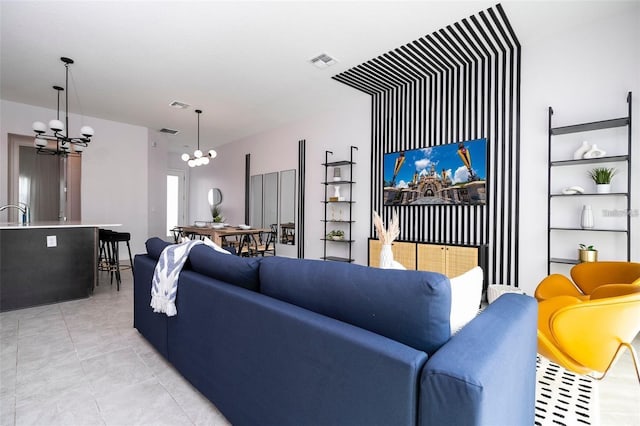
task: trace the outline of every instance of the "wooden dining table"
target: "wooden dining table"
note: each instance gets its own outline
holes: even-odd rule
[[[221,247],[223,244],[223,238],[233,236],[240,236],[244,235],[255,236],[261,233],[266,233],[270,232],[270,229],[260,228],[254,228],[244,229],[237,227],[228,226],[220,228],[213,228],[209,226],[202,227],[194,226],[178,226],[182,233],[187,234],[203,235],[208,237],[215,243]]]

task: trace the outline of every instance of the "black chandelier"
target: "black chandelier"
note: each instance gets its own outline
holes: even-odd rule
[[[72,59],[65,57],[60,57],[65,67],[65,85],[66,89],[57,85],[52,87],[57,91],[57,118],[53,120],[49,121],[49,127],[53,134],[48,135],[45,133],[47,129],[45,123],[38,121],[34,122],[32,127],[36,135],[34,143],[38,153],[65,156],[72,152],[81,153],[88,145],[92,136],[94,135],[94,130],[89,126],[83,126],[80,130],[82,137],[72,138],[68,136],[69,119],[68,102],[68,87],[69,65],[75,63]],[[65,122],[60,121],[60,92],[65,91]],[[55,148],[49,145],[49,141],[55,141]]]
[[[197,115],[197,148],[194,152],[193,157],[186,153],[182,154],[181,158],[188,163],[189,167],[194,167],[208,164],[210,162],[209,158],[213,159],[217,156],[217,152],[212,149],[208,151],[205,156],[200,149],[199,137],[200,129],[200,115],[202,112],[202,110],[196,109],[195,111]]]

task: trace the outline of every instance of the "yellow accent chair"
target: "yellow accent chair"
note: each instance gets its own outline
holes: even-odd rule
[[[615,261],[603,261],[601,262],[586,262],[575,265],[570,272],[573,282],[561,274],[553,274],[542,280],[536,289],[535,296],[538,302],[559,296],[570,296],[582,300],[590,300],[595,292],[606,291],[606,286],[621,284],[640,286],[640,263]]]
[[[632,286],[628,284],[609,284],[593,291],[589,300],[584,300],[578,297],[563,295],[541,301],[538,305],[538,352],[545,357],[571,371],[581,374],[599,373],[598,379],[603,378],[618,356],[626,347],[630,352],[640,384],[640,368],[637,354],[631,343],[640,331],[640,285]]]

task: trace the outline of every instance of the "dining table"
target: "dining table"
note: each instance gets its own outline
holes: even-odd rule
[[[271,229],[249,227],[251,228],[246,228],[235,226],[226,226],[218,228],[214,228],[210,226],[179,226],[177,227],[183,235],[201,235],[206,236],[212,240],[217,245],[222,247],[224,242],[223,240],[227,237],[238,236],[249,236],[255,238],[258,234],[271,232]]]

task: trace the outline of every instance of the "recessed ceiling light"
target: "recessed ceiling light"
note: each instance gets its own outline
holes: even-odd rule
[[[174,129],[167,128],[163,128],[159,130],[160,133],[164,133],[172,135],[175,135],[180,132],[179,131]]]
[[[178,101],[172,101],[169,105],[172,107],[180,109],[187,109],[190,105],[186,103]]]
[[[323,69],[327,68],[328,67],[337,63],[337,59],[334,58],[325,53],[323,53],[311,59],[310,58],[310,62],[318,68]]]

